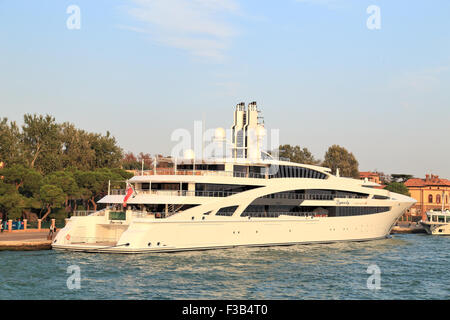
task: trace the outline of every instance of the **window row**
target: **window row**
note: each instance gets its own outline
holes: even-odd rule
[[[391,211],[391,207],[379,207],[375,206],[367,207],[345,206],[324,207],[312,206],[274,205],[250,205],[241,213],[241,217],[279,217],[280,215],[297,216],[321,216],[334,217],[353,216],[375,214]],[[224,215],[231,216],[237,207],[237,206],[222,208],[219,212],[224,208],[228,214],[217,214],[220,215]],[[234,211],[230,214],[230,210]]]
[[[441,203],[442,200],[441,195],[437,194],[439,195],[436,195],[436,202],[437,204]],[[431,194],[429,195],[428,196],[428,201],[429,203],[433,203],[433,195]],[[448,203],[448,197],[446,194],[445,199],[445,203]]]
[[[294,190],[276,193],[271,194],[264,196],[258,199],[266,198],[265,199],[287,199],[310,200],[333,200],[337,198],[368,198],[368,194],[347,191],[333,190],[311,189],[297,189],[299,190]]]
[[[291,166],[271,166],[269,170],[269,178],[303,178],[322,179],[326,179],[327,175],[318,171],[307,168]]]

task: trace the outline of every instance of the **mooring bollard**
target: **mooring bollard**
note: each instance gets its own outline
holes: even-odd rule
[[[27,230],[27,219],[24,219],[23,222],[23,230]]]
[[[8,231],[11,232],[12,230],[12,220],[8,220]]]
[[[41,225],[42,219],[38,219],[38,230],[41,230]]]

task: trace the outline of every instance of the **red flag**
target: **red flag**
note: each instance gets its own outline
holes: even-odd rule
[[[130,184],[129,187],[130,188],[128,188],[125,196],[123,202],[123,206],[125,209],[127,201],[132,194],[133,194],[133,190]]]

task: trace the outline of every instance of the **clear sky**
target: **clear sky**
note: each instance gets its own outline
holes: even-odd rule
[[[430,172],[450,179],[450,0],[421,1],[409,0],[246,0],[70,0],[0,0],[0,116],[22,123],[23,113],[50,113],[60,122],[68,121],[85,130],[104,133],[109,129],[125,151],[169,154],[175,143],[170,140],[171,133],[178,128],[193,130],[193,121],[205,118],[207,127],[230,127],[235,103],[256,101],[263,112],[267,129],[280,129],[280,142],[307,147],[320,159],[331,144],[340,144],[356,155],[362,170],[378,170],[387,173],[409,173],[421,177]],[[68,29],[67,21],[72,14],[66,12],[70,4],[80,7],[80,29]],[[375,4],[380,10],[380,29],[368,29],[367,22],[374,12],[367,13],[367,8]]]

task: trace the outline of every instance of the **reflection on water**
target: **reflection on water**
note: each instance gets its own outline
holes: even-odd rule
[[[397,235],[392,238],[377,241],[256,248],[237,248],[233,249],[142,255],[120,255],[45,251],[33,252],[0,252],[0,299],[213,299],[445,299],[449,299],[449,274],[448,270],[450,239],[423,235]],[[369,275],[366,271],[370,264],[377,264],[381,270],[381,290],[372,291],[367,289],[366,282]],[[67,269],[71,265],[78,265],[81,270],[81,290],[69,290],[66,285]]]

